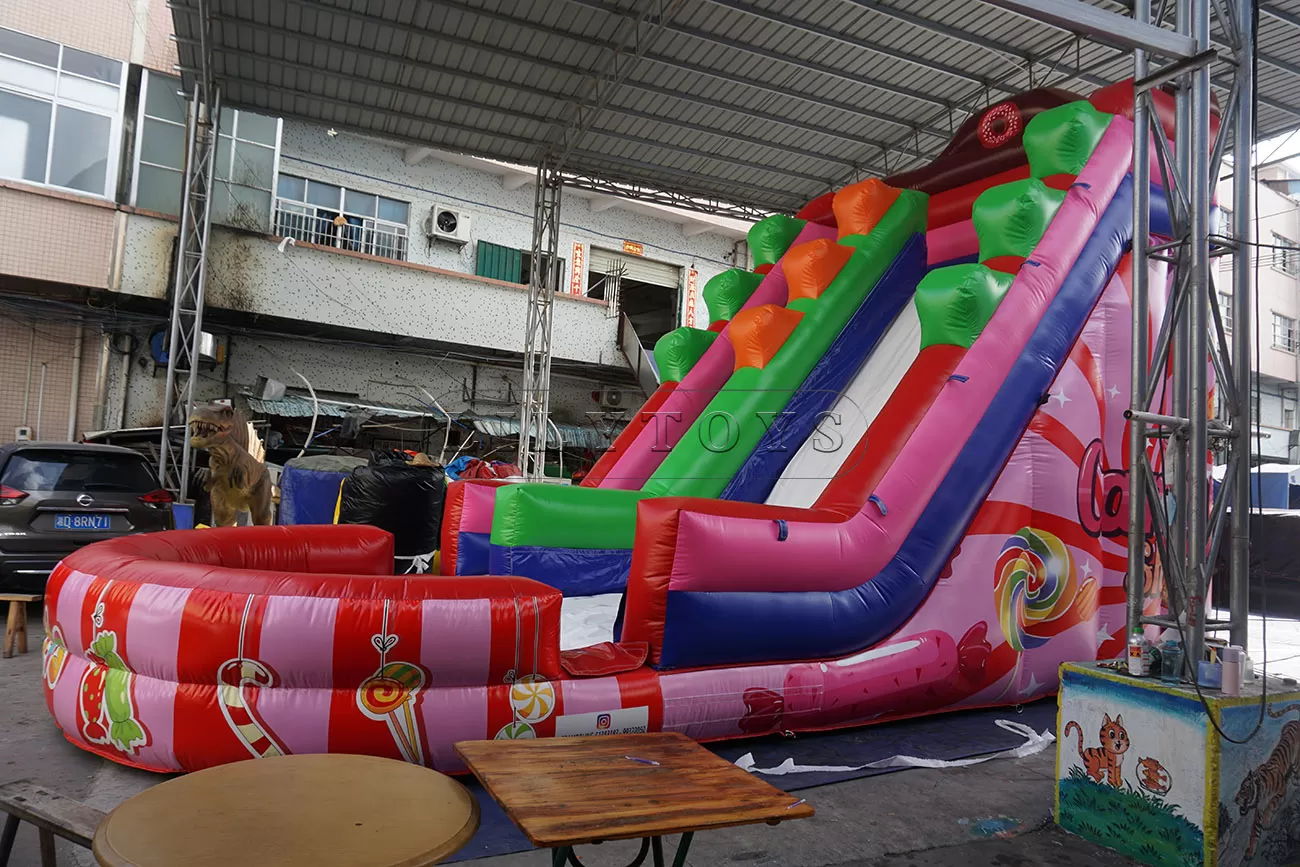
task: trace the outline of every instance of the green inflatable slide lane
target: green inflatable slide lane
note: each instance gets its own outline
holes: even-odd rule
[[[527,484],[504,486],[497,491],[491,538],[493,546],[564,548],[595,550],[627,550],[633,546],[637,502],[648,497],[681,496],[717,498],[760,440],[770,419],[778,415],[892,263],[912,234],[925,231],[927,196],[904,189],[870,234],[842,237],[839,243],[856,249],[819,298],[797,298],[787,306],[804,315],[765,368],[744,367],[734,373],[640,491]]]

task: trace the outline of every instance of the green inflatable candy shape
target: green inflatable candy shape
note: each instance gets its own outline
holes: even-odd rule
[[[716,332],[691,327],[683,326],[666,333],[655,344],[653,352],[662,382],[681,382],[717,337]]]
[[[973,207],[972,218],[979,241],[979,258],[982,262],[1000,256],[1028,257],[1039,242],[1065,197],[1065,193],[1048,187],[1041,180],[1027,179],[997,186],[985,191],[976,200]]]
[[[764,279],[764,275],[741,269],[730,269],[715,276],[706,282],[702,292],[711,321],[730,320],[743,306]]]
[[[748,243],[755,266],[773,265],[782,257],[806,224],[806,221],[778,213],[763,219],[754,224],[748,232]]]
[[[1033,177],[1042,178],[1057,174],[1078,175],[1090,157],[1114,115],[1099,111],[1086,101],[1076,101],[1040,112],[1026,124],[1023,141]]]
[[[938,269],[927,274],[918,285],[914,300],[921,326],[921,349],[934,345],[953,345],[969,348],[980,335],[1011,285],[1014,277],[979,264],[963,264]]]

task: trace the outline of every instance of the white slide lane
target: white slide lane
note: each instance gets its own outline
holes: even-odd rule
[[[807,438],[785,469],[766,500],[766,504],[807,508],[813,506],[876,417],[920,352],[921,327],[914,303],[909,301],[899,313],[866,361],[819,426],[820,430]]]

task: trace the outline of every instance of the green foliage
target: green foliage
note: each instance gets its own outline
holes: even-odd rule
[[[1178,808],[1162,799],[1127,784],[1121,789],[1095,783],[1082,769],[1075,767],[1060,783],[1060,823],[1065,829],[1105,846],[1158,867],[1182,867],[1200,863],[1203,850],[1203,831],[1177,812]]]

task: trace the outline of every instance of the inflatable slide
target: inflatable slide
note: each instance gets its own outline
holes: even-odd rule
[[[903,186],[873,180],[810,204],[797,231],[823,234],[791,244],[749,296],[780,272],[781,292],[733,313],[658,403],[665,407],[713,352],[712,383],[673,449],[632,448],[652,423],[633,431],[594,488],[462,485],[461,510],[481,491],[490,522],[489,566],[503,559],[523,575],[392,576],[392,537],[372,527],[265,527],[173,532],[112,540],[79,551],[60,564],[49,582],[44,675],[49,710],[70,741],[119,762],[160,771],[190,770],[251,757],[321,751],[370,753],[457,771],[456,740],[673,730],[704,740],[842,727],[963,707],[1019,703],[1055,690],[1060,662],[1114,655],[1123,647],[1127,475],[1124,464],[1129,383],[1133,125],[1119,107],[1049,95],[1026,115],[1024,100],[993,105],[959,133],[1005,162],[971,178],[959,153]],[[573,600],[611,599],[585,640],[562,647]],[[703,420],[714,411],[734,418],[725,450],[704,447]],[[1148,604],[1159,605],[1160,571],[1154,557],[1146,565]],[[1149,274],[1153,297],[1162,298],[1169,277],[1158,261]],[[1168,226],[1160,191],[1153,188],[1152,231]],[[456,533],[483,532],[461,515]],[[616,484],[617,467],[640,461]],[[828,436],[842,447],[818,450]]]

